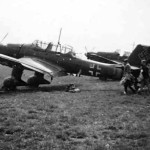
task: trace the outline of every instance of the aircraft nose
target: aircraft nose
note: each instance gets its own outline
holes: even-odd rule
[[[17,58],[18,55],[21,48],[21,44],[8,44],[7,46],[8,52],[9,50],[8,55],[16,58]]]
[[[0,54],[4,54],[7,53],[7,49],[6,46],[5,46],[1,44],[0,45]]]

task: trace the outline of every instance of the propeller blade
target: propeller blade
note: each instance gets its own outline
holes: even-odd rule
[[[3,42],[6,37],[7,37],[8,33],[7,33],[0,42],[1,44]]]

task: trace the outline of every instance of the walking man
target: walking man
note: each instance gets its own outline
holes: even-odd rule
[[[124,94],[127,94],[127,90],[128,86],[132,91],[134,93],[135,93],[135,89],[132,87],[132,83],[134,82],[132,82],[134,77],[131,73],[131,67],[129,63],[128,64],[128,59],[125,59],[124,62],[124,67],[123,78],[125,78],[124,87]]]

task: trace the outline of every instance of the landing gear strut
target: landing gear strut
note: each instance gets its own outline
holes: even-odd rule
[[[27,81],[27,83],[22,80],[21,77],[23,73],[23,68],[20,66],[15,66],[17,65],[13,66],[12,72],[10,77],[5,78],[4,82],[3,83],[2,89],[7,91],[11,91],[16,89],[17,86],[28,86],[37,88],[40,84],[50,84],[50,82],[44,79],[44,74],[36,72],[35,72],[33,76],[30,77]]]

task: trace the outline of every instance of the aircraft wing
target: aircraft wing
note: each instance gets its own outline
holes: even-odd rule
[[[51,76],[61,76],[65,74],[65,70],[59,66],[42,60],[37,58],[24,57],[19,59],[14,58],[6,55],[0,54],[0,63],[3,65],[9,66],[11,67],[15,65],[19,65],[25,68],[25,69],[35,71],[43,74],[47,74]]]
[[[139,70],[140,68],[139,67],[131,66],[131,69],[134,70]]]
[[[140,68],[139,67],[131,66],[131,69],[134,70],[139,70]],[[120,68],[123,69],[124,68],[123,65],[118,65],[120,64],[116,65],[116,68]]]
[[[99,62],[111,64],[119,64],[117,65],[122,64],[120,62],[112,60],[102,56],[95,54],[89,54],[91,53],[87,54],[87,56],[88,58]]]

